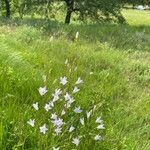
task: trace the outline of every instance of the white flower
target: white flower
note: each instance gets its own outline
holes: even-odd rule
[[[31,106],[33,106],[35,110],[39,110],[38,103],[38,102],[35,103]]]
[[[62,116],[66,114],[65,110],[62,110],[61,115]]]
[[[58,119],[53,120],[52,122],[54,125],[55,126],[60,127],[64,124],[63,119],[58,118]]]
[[[65,65],[69,64],[68,63],[68,59],[65,60]]]
[[[51,104],[45,104],[45,107],[44,107],[47,112],[51,109],[52,109],[50,105]]]
[[[66,108],[70,108],[72,103],[75,101],[72,97],[68,102],[67,100],[67,103],[65,105]]]
[[[73,138],[73,139],[72,143],[76,145],[77,147],[79,145],[80,141],[80,139],[78,138]]]
[[[88,111],[90,112],[86,112],[87,118],[91,118],[90,117],[92,113],[92,111]]]
[[[54,102],[52,101],[50,101],[49,104],[51,107],[54,107]]]
[[[46,86],[44,87],[40,87],[38,90],[41,96],[45,95],[48,91],[46,88]]]
[[[55,89],[55,95],[60,95],[62,93],[61,89]]]
[[[35,120],[33,119],[34,120],[30,119],[30,120],[26,122],[33,127],[35,126]]]
[[[46,133],[48,129],[46,128],[46,124],[44,124],[44,125],[40,127],[40,132],[44,134]]]
[[[56,120],[57,120],[57,116],[56,113],[52,113],[54,114],[51,114],[51,119]]]
[[[65,100],[67,101],[71,99],[71,95],[67,93],[64,95]]]
[[[102,136],[98,135],[97,134],[94,138],[95,141],[99,141],[102,140]]]
[[[71,104],[67,102],[64,106],[66,108],[70,108],[71,106]]]
[[[54,95],[53,100],[53,102],[55,102],[59,100],[59,96],[58,95]]]
[[[53,150],[60,150],[60,148],[58,146],[57,148],[53,147]]]
[[[79,32],[76,32],[76,37],[75,35],[76,41],[79,37]]]
[[[104,124],[101,124],[97,126],[97,129],[105,129]]]
[[[58,127],[55,129],[56,136],[57,135],[58,135],[62,132],[62,128]]]
[[[55,102],[59,100],[59,95],[63,92],[59,89],[55,89],[55,93],[51,95],[53,96],[53,102]]]
[[[80,77],[79,77],[75,84],[79,84],[83,83],[83,79],[82,81]]]
[[[75,130],[75,128],[76,127],[72,126],[69,128],[69,132],[73,132],[71,131]]]
[[[84,118],[80,118],[80,122],[83,126],[84,124]]]
[[[103,123],[103,119],[102,121],[101,117],[97,117],[96,122],[97,123]]]
[[[75,101],[73,98],[72,98],[66,103],[71,104]]]
[[[47,76],[45,75],[42,76],[44,82],[46,82],[47,78]]]
[[[80,91],[80,89],[79,88],[75,86],[73,90],[73,93],[76,93]]]
[[[77,106],[74,110],[74,112],[79,114],[79,113],[83,112],[82,111],[79,106],[77,109]]]
[[[67,77],[61,77],[60,79],[60,83],[63,85],[67,84],[68,80],[67,82]]]

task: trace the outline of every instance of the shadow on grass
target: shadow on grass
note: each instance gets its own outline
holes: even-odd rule
[[[125,24],[127,25],[109,24],[73,24],[67,25],[62,22],[61,22],[39,18],[26,18],[22,19],[18,18],[8,19],[1,17],[0,18],[0,26],[6,26],[4,25],[17,27],[20,26],[26,26],[33,27],[37,29],[42,31],[45,36],[55,36],[55,38],[64,38],[68,40],[69,41],[73,41],[75,37],[76,32],[79,31],[80,35],[80,41],[83,42],[87,42],[87,43],[91,42],[96,43],[94,42],[106,43],[110,46],[117,49],[124,50],[129,50],[150,51],[150,25],[132,26]]]

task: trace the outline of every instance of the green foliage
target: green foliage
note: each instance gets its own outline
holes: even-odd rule
[[[125,3],[126,3],[134,5],[150,5],[150,0],[121,0]]]
[[[111,20],[115,21],[115,20],[121,23],[123,23],[125,21],[123,17],[120,12],[122,4],[120,0],[104,0],[106,1],[100,0],[95,0],[91,1],[86,0],[82,1],[78,1],[76,5],[78,5],[75,7],[79,8],[80,13],[80,17],[83,21],[84,18],[92,19],[94,21],[113,21]]]
[[[51,4],[50,6],[50,1],[44,0],[46,1],[42,1],[28,0],[11,0],[12,11],[15,13],[19,13],[19,14],[22,19],[23,15],[31,14],[33,16],[34,14],[45,15],[47,17],[48,14],[46,14],[50,12],[48,11],[52,8],[50,8]]]
[[[43,16],[46,18],[50,17],[54,17],[56,14],[56,10],[57,10],[61,11],[65,9],[59,9],[58,6],[61,8],[66,6],[67,8],[67,12],[69,12],[70,13],[68,17],[70,23],[71,15],[74,11],[79,17],[80,20],[85,21],[101,22],[105,20],[106,21],[113,21],[122,23],[125,21],[120,11],[122,6],[122,1],[118,0],[104,0],[106,1],[100,0],[95,0],[91,1],[87,0],[80,1],[82,0],[52,0],[54,1],[48,0],[11,0],[9,1],[11,14],[17,15],[19,14],[21,18],[25,15],[27,14],[31,14],[31,16],[34,16],[36,14]],[[1,6],[1,12],[4,13],[6,8],[5,5],[7,4],[3,2]]]
[[[122,7],[122,1],[118,0],[104,0],[106,1],[100,0],[95,0],[91,1],[85,0],[82,1],[78,0],[66,0],[66,2],[68,10],[67,17],[71,16],[72,11],[73,12],[75,12],[79,15],[79,19],[83,21],[90,21],[92,20],[94,22],[113,21],[122,23],[126,21],[125,20],[122,15],[120,11]],[[71,21],[67,21],[68,23]],[[70,19],[68,18],[67,18],[68,20]]]

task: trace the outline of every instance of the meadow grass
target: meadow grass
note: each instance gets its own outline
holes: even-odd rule
[[[72,24],[68,26],[56,21],[45,21],[41,19],[7,20],[1,19],[0,28],[0,114],[0,149],[5,150],[22,150],[26,149],[35,150],[50,150],[54,146],[60,146],[60,149],[68,150],[72,149],[89,150],[150,150],[150,116],[149,114],[150,102],[150,22],[149,11],[146,11],[124,10],[123,13],[127,17],[128,25],[100,24],[94,25]],[[70,84],[73,84],[79,76],[85,81],[81,88],[79,95],[75,97],[77,105],[80,105],[83,110],[88,110],[95,105],[97,106],[96,111],[93,117],[102,116],[105,126],[105,130],[101,133],[103,137],[103,141],[96,142],[89,137],[85,137],[77,148],[72,144],[70,137],[54,137],[51,132],[43,136],[39,131],[39,129],[30,127],[26,122],[33,117],[39,120],[39,123],[44,124],[46,119],[50,118],[50,114],[46,114],[44,110],[36,113],[33,109],[32,104],[36,102],[43,106],[47,101],[51,99],[51,95],[55,89],[59,87],[59,80],[53,82],[62,76],[66,76],[70,78]],[[46,85],[49,91],[44,97],[41,97],[38,92],[39,87]],[[67,58],[72,67],[78,67],[76,72],[69,72],[64,63]],[[94,130],[96,121],[91,119],[89,130]],[[43,82],[42,75],[46,75],[48,79],[46,83]],[[69,121],[72,113],[70,113],[65,117]],[[83,134],[84,128],[79,129],[78,133]],[[78,30],[79,37],[76,41],[75,35]],[[61,110],[60,106],[57,106],[56,111]]]
[[[142,25],[149,26],[150,22],[149,15],[150,15],[150,11],[141,11],[134,9],[136,10],[128,9],[130,10],[125,10],[125,8],[122,12],[122,14],[123,14],[126,19],[127,17],[127,22],[131,25],[137,26],[141,25],[142,27]]]

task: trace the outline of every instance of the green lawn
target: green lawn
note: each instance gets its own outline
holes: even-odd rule
[[[100,24],[94,25],[72,24],[68,26],[56,21],[45,21],[41,19],[8,20],[1,18],[0,27],[0,138],[0,150],[52,150],[52,147],[60,147],[60,150],[73,150],[77,149],[82,150],[150,150],[150,15],[149,11],[124,10],[123,13],[127,19],[128,25]],[[79,93],[74,96],[75,101],[70,108],[66,110],[66,114],[62,117],[66,123],[63,128],[61,134],[57,136],[54,135],[54,128],[50,120],[51,114],[56,112],[60,118],[64,103],[64,99],[61,95],[62,100],[58,101],[53,109],[48,112],[44,111],[44,105],[52,99],[52,94],[56,88],[60,88],[65,92],[71,93],[74,84],[79,76],[85,82],[78,86],[80,89]],[[95,119],[101,115],[105,126],[105,130],[96,130],[97,125]],[[43,86],[47,86],[48,92],[43,97],[38,93],[38,89]],[[64,86],[60,85],[59,78],[64,76],[68,76],[68,83]],[[40,133],[39,127],[46,123],[48,130],[46,134]],[[77,147],[72,143],[72,139],[81,135],[80,143]],[[73,112],[74,108],[79,106],[83,111],[80,115]],[[35,127],[32,127],[26,122],[30,119],[35,119]],[[39,102],[39,111],[35,111],[31,104]],[[100,141],[95,141],[94,138],[98,133],[104,138]],[[93,112],[89,119],[86,118],[86,111],[90,111],[92,108]],[[68,132],[68,128],[73,124],[76,129],[71,133]],[[83,116],[86,120],[83,126],[79,121]],[[46,82],[43,81],[42,75],[48,76]],[[76,41],[75,37],[77,30],[79,33],[79,37]],[[69,63],[68,67],[64,64],[67,58]],[[93,111],[94,105],[96,107]]]
[[[127,22],[131,25],[136,26],[142,25],[149,26],[150,24],[150,16],[149,18],[150,14],[150,11],[144,11],[134,10],[130,9],[132,10],[123,10],[123,15],[124,13],[125,18],[127,18]]]

